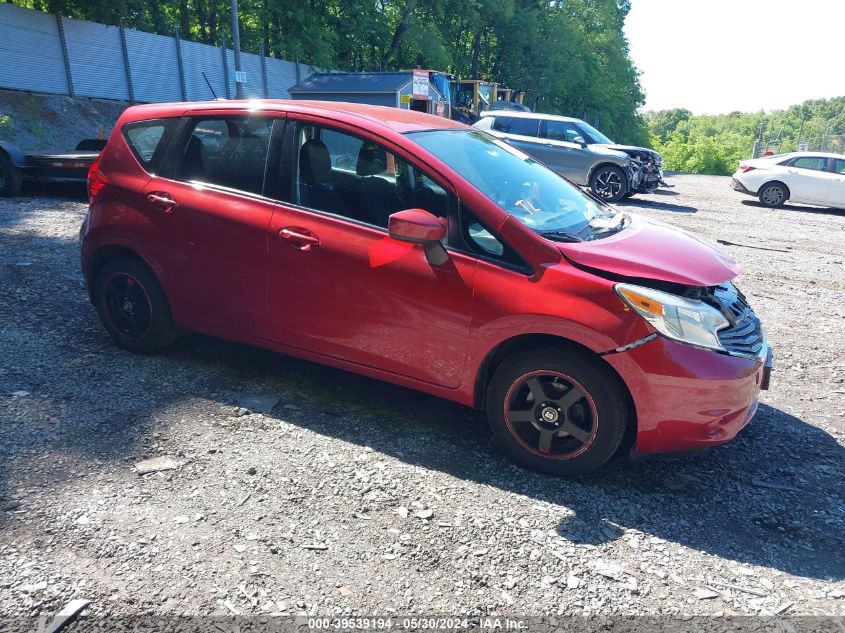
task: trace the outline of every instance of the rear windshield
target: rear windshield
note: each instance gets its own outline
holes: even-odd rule
[[[156,119],[125,124],[122,129],[124,137],[138,160],[147,171],[153,171],[157,168],[164,146],[162,142],[175,119]]]

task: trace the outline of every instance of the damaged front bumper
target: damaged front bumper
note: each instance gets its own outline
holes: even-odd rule
[[[631,165],[631,178],[629,184],[631,192],[638,193],[650,193],[661,187],[671,187],[663,180],[663,175],[662,162],[653,159],[643,160],[632,158]]]
[[[772,353],[768,346],[755,358],[747,358],[696,348],[658,336],[620,353],[608,354],[602,357],[619,373],[630,389],[637,417],[637,431],[634,452],[639,458],[661,454],[675,454],[707,448],[729,442],[747,425],[757,410],[760,391],[768,388],[772,369]]]

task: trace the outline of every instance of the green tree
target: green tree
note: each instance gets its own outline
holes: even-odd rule
[[[583,117],[619,142],[649,143],[645,125],[637,112],[644,100],[622,29],[630,4],[629,0],[239,0],[242,49],[339,70],[385,70],[420,66],[454,73],[462,78],[484,78],[510,88],[526,90],[527,103],[544,112]],[[182,37],[214,45],[232,45],[228,0],[11,0],[16,4],[78,18],[166,34],[178,31]]]

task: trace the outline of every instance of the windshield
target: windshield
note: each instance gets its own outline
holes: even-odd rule
[[[586,140],[591,144],[613,144],[613,141],[611,140],[599,131],[583,121],[579,121],[577,124],[586,135]]]
[[[549,237],[573,236],[581,240],[594,239],[602,222],[595,220],[613,218],[611,209],[589,197],[556,173],[505,142],[479,130],[437,130],[407,133],[415,142],[439,158],[462,176],[489,199],[530,228]]]

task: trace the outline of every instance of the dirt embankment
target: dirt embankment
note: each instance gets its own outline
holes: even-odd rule
[[[0,141],[8,141],[25,150],[51,150],[62,151],[74,149],[79,141],[86,138],[106,137],[121,113],[129,104],[124,102],[94,99],[76,99],[59,95],[48,95],[0,89]]]

